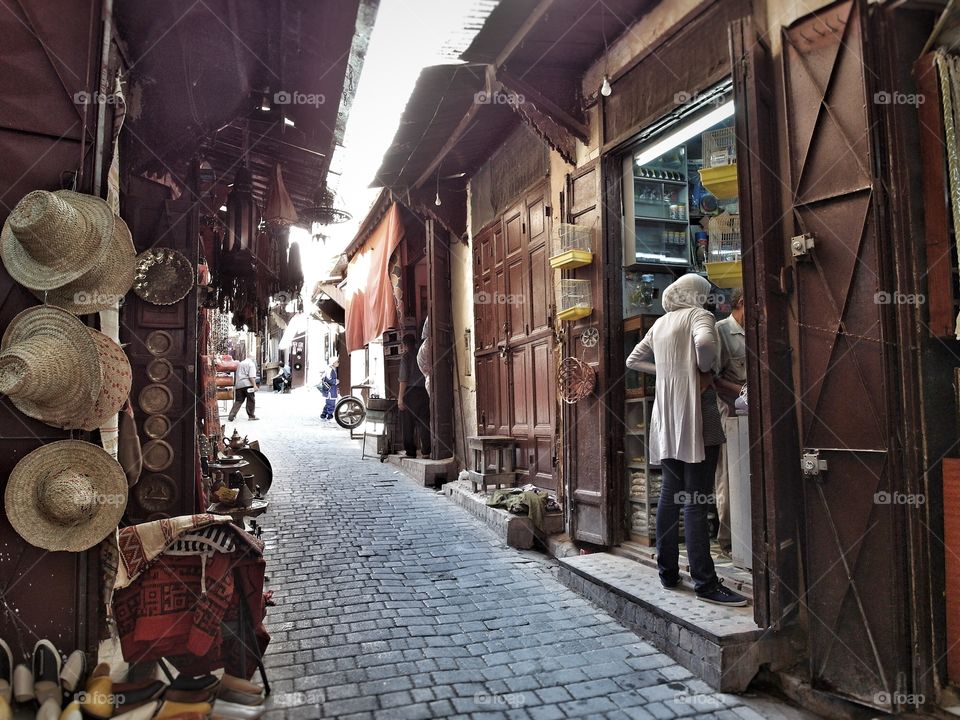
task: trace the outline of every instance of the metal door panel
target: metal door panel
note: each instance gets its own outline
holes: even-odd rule
[[[891,710],[909,675],[909,612],[902,599],[908,583],[903,567],[898,515],[905,509],[882,501],[882,493],[902,485],[896,473],[898,449],[895,444],[897,408],[891,377],[897,351],[886,339],[891,319],[889,307],[874,300],[889,272],[886,230],[880,219],[883,206],[871,84],[876,76],[869,68],[865,41],[866,4],[860,0],[845,0],[797,21],[784,31],[785,115],[789,144],[793,234],[810,233],[815,245],[796,261],[796,328],[798,339],[798,399],[801,447],[818,450],[827,470],[804,482],[806,603],[808,610],[810,664],[814,683],[867,704]]]

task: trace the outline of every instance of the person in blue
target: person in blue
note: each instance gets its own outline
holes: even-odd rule
[[[338,383],[339,383],[337,370],[339,363],[338,358],[333,358],[330,362],[328,368],[324,374],[319,387],[322,394],[326,399],[324,408],[321,414],[321,419],[334,419],[334,411],[338,394]]]

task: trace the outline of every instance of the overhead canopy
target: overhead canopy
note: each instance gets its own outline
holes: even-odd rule
[[[298,313],[292,317],[285,328],[278,345],[278,349],[283,350],[288,349],[295,338],[300,335],[305,333],[308,325],[308,316],[304,313]]]
[[[353,256],[348,266],[345,291],[346,311],[346,344],[348,352],[360,349],[381,336],[383,332],[396,324],[397,314],[392,283],[389,272],[390,260],[404,233],[401,211],[398,203],[393,203],[359,250]]]

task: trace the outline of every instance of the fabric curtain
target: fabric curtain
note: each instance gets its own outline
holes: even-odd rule
[[[346,342],[348,353],[361,348],[381,336],[383,332],[396,324],[396,305],[393,285],[390,275],[390,261],[404,234],[401,211],[397,204],[393,203],[358,253],[352,258],[347,268],[346,291]]]

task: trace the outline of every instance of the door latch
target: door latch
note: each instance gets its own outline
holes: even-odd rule
[[[791,251],[794,258],[806,257],[815,246],[814,237],[811,233],[805,233],[791,237]]]
[[[820,453],[819,449],[809,449],[804,451],[801,457],[801,469],[804,477],[809,478],[821,479],[821,475],[828,470],[828,464],[826,460],[820,458]]]

